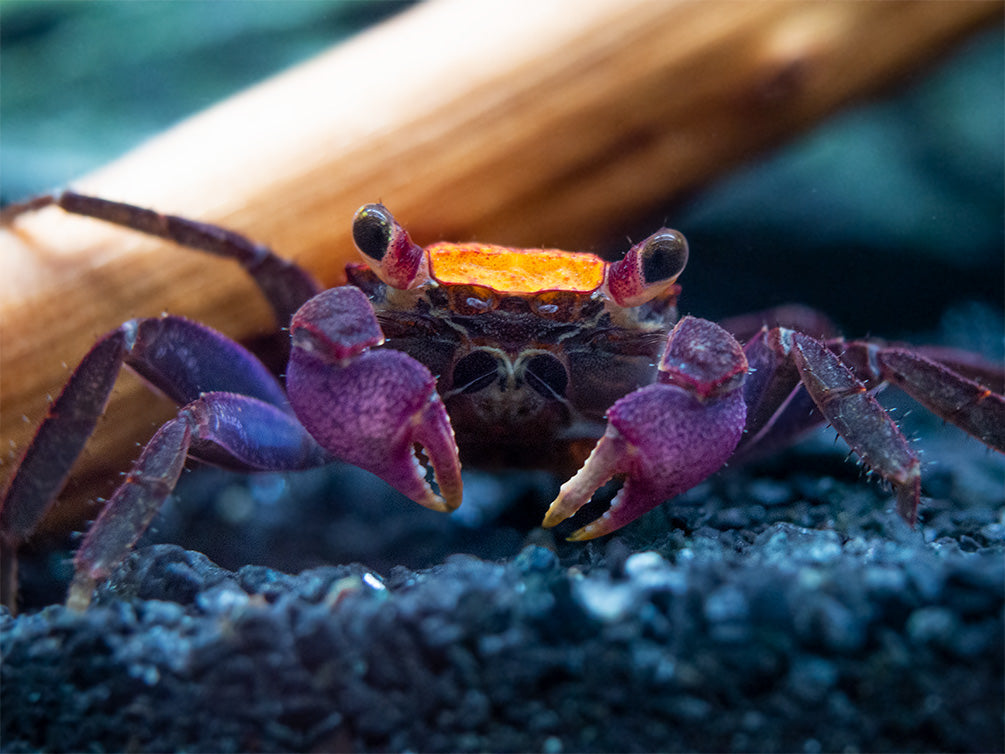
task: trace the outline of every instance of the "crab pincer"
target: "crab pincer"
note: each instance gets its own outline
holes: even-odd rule
[[[308,301],[297,313],[291,324],[292,352],[287,374],[287,386],[290,403],[301,422],[324,449],[337,459],[370,471],[411,499],[433,510],[448,512],[460,505],[462,486],[458,453],[445,407],[436,392],[436,381],[428,369],[401,351],[371,348],[385,341],[369,301],[361,291],[351,286],[326,290]],[[431,465],[440,491],[438,495],[426,480],[424,470],[413,449],[421,445]]]
[[[574,532],[568,539],[577,541],[599,537],[623,526],[670,498],[684,492],[718,470],[732,454],[743,433],[747,413],[742,386],[748,367],[741,346],[730,334],[713,322],[686,316],[672,330],[661,359],[656,383],[639,389],[618,400],[608,411],[608,427],[581,469],[564,485],[542,521],[545,527],[553,527],[576,513],[605,482],[617,475],[624,475],[624,484],[603,516]]]

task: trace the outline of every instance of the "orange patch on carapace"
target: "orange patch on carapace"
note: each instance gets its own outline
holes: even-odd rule
[[[436,243],[427,248],[432,276],[442,284],[461,284],[483,286],[500,293],[533,293],[552,290],[587,292],[597,289],[603,282],[605,262],[595,255],[588,253],[575,253],[552,249],[521,249],[485,244]]]

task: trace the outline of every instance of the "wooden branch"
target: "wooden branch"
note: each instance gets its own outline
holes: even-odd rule
[[[330,285],[340,282],[342,265],[354,255],[349,233],[351,213],[362,203],[381,199],[422,242],[443,238],[587,248],[748,156],[795,134],[850,101],[875,93],[981,25],[1000,21],[1000,2],[908,2],[654,2],[650,0],[568,0],[514,5],[508,0],[440,0],[425,4],[329,52],[205,112],[75,185],[76,189],[226,225],[266,243],[308,267]],[[241,340],[271,328],[267,311],[248,281],[233,265],[53,209],[20,219],[0,236],[0,419],[6,474],[69,372],[96,337],[127,319],[170,311],[209,323]],[[131,377],[124,379],[77,472],[78,477],[103,477],[109,485],[172,408],[154,399]]]

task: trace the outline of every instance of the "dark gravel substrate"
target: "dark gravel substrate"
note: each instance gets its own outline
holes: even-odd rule
[[[257,565],[230,572],[177,545],[147,545],[126,562],[89,612],[79,615],[54,606],[16,618],[2,612],[2,744],[5,751],[123,750],[704,751],[1003,751],[1003,499],[991,493],[1002,481],[1002,461],[971,441],[961,441],[950,465],[932,470],[930,486],[947,496],[928,500],[923,526],[913,531],[889,512],[886,493],[841,472],[840,458],[810,448],[751,474],[721,476],[606,542],[574,547],[534,533],[508,557],[493,560],[455,554],[426,569],[321,566],[292,576]],[[778,474],[791,464],[836,472]]]

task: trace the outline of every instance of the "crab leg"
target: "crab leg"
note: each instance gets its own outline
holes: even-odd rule
[[[744,452],[770,450],[793,441],[801,433],[825,421],[829,422],[867,466],[892,483],[897,490],[898,512],[909,522],[914,523],[920,496],[920,462],[907,440],[887,412],[870,393],[869,387],[825,344],[807,335],[783,328],[764,329],[745,349],[753,370],[745,394],[750,408],[747,437],[741,446]],[[863,375],[876,388],[883,381]]]
[[[55,204],[69,213],[88,216],[172,241],[183,246],[236,260],[252,277],[272,307],[278,324],[285,327],[298,308],[322,288],[311,275],[297,265],[278,256],[267,247],[227,229],[173,215],[167,215],[133,205],[80,194],[68,190],[39,196],[5,208],[0,216],[0,224],[8,224],[21,214]]]
[[[1003,381],[1003,368],[969,353],[945,348],[910,348],[892,347],[873,342],[834,339],[823,342],[869,391],[876,391],[887,384],[895,385],[937,415],[955,424],[996,450],[1005,451],[1005,399],[999,394]],[[785,329],[762,329],[744,348],[752,371],[745,384],[748,407],[747,433],[741,441],[737,453],[761,455],[791,443],[802,433],[826,421],[813,400],[801,386],[802,379],[786,345],[781,342]]]
[[[804,431],[819,424],[823,421],[813,402],[801,388],[799,371],[783,347],[777,342],[781,328],[763,329],[744,347],[750,370],[744,386],[745,399],[748,407],[746,432],[738,447],[738,454],[754,447],[760,452],[789,444]]]
[[[911,524],[915,523],[920,496],[920,461],[891,417],[840,359],[822,343],[806,335],[781,329],[776,343],[789,353],[799,372],[803,384],[825,418],[846,441],[863,462],[893,484],[897,491],[897,510]]]
[[[40,427],[0,498],[0,549],[3,571],[0,581],[0,600],[13,610],[16,605],[17,581],[17,549],[32,533],[65,483],[71,467],[94,428],[106,404],[125,352],[125,334],[119,329],[103,337],[84,358],[49,409],[49,414]]]
[[[978,382],[963,376],[945,364],[912,350],[893,347],[883,347],[864,342],[847,343],[841,358],[852,363],[857,374],[865,373],[871,382],[887,382],[898,387],[933,413],[954,424],[999,452],[1005,452],[1005,397]],[[994,389],[1000,389],[1001,377],[1000,367],[995,373],[990,365],[978,362],[972,358],[960,364],[958,355],[951,351],[931,349],[935,356],[945,359],[958,369],[963,368],[994,385]]]
[[[187,457],[191,455],[225,466],[256,470],[294,470],[316,466],[329,460],[295,418],[286,410],[252,397],[222,392],[210,392],[184,407],[175,418],[164,424],[148,443],[126,478],[108,501],[83,541],[74,559],[75,571],[67,602],[68,607],[83,609],[88,604],[95,585],[109,575],[114,567],[124,559],[174,488]]]
[[[616,402],[608,412],[608,428],[579,472],[564,484],[545,516],[542,526],[553,527],[579,510],[602,484],[618,473],[626,476],[623,486],[603,516],[574,532],[569,539],[583,540],[601,536],[622,527],[669,498],[682,493],[720,468],[731,455],[743,432],[746,414],[742,385],[748,366],[740,346],[725,330],[708,321],[685,316],[670,333],[659,367],[658,383],[639,389]]]
[[[244,348],[203,325],[178,317],[131,320],[100,339],[75,369],[60,395],[52,405],[0,499],[0,534],[5,539],[19,543],[32,532],[60,491],[72,467],[103,411],[122,364],[127,364],[154,386],[180,404],[192,402],[203,392],[223,389],[256,397],[277,406],[287,406],[282,387],[262,364]]]
[[[997,394],[1005,394],[1005,365],[991,361],[978,354],[949,347],[922,346],[908,349],[889,349],[893,350],[907,350],[939,365],[956,375],[977,383]]]
[[[388,349],[371,349],[385,340],[368,300],[359,289],[349,286],[327,290],[307,302],[294,318],[291,327],[293,347],[286,379],[290,402],[304,426],[333,457],[374,473],[417,503],[438,511],[453,511],[461,502],[461,482],[458,452],[446,410],[435,389],[436,381],[427,368],[404,353]],[[441,492],[437,494],[429,485],[412,448],[422,446],[431,465]]]
[[[33,532],[58,495],[74,463],[101,416],[121,366],[125,364],[181,405],[193,402],[206,392],[224,390],[241,394],[272,406],[275,413],[294,421],[280,384],[248,350],[203,325],[178,317],[131,320],[100,339],[78,365],[40,427],[0,498],[0,546],[4,563],[4,604],[14,605],[16,589],[15,554],[18,547]],[[320,462],[324,455],[315,444],[310,451],[312,462]]]

